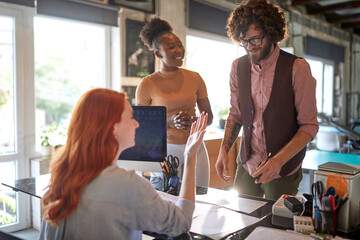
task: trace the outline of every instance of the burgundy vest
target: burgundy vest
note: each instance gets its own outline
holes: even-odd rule
[[[264,129],[267,152],[274,156],[289,142],[296,133],[299,127],[297,123],[297,112],[295,106],[295,102],[292,84],[292,69],[294,61],[297,57],[281,50],[276,65],[272,90],[268,104],[263,114]],[[237,67],[237,77],[239,89],[239,105],[242,117],[243,133],[241,142],[240,157],[241,162],[244,163],[248,160],[251,152],[251,134],[253,126],[254,114],[254,110],[251,94],[251,64],[247,55],[240,58]],[[280,174],[281,178],[287,175],[292,171],[301,163],[305,155],[306,147],[305,147],[282,167]]]

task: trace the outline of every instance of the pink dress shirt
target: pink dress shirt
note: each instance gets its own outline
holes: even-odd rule
[[[251,64],[251,92],[252,100],[254,105],[255,111],[251,141],[251,154],[249,159],[243,166],[251,175],[255,172],[259,163],[266,159],[267,154],[264,131],[264,125],[262,115],[268,103],[271,94],[277,60],[280,54],[280,50],[277,45],[274,50],[267,59],[259,65],[255,64]],[[318,130],[317,113],[315,93],[316,89],[316,81],[312,76],[309,65],[305,59],[297,58],[294,63],[292,74],[292,83],[295,99],[295,106],[298,114],[297,119],[299,126],[299,130],[305,131],[314,139]],[[239,59],[233,60],[230,76],[231,107],[229,113],[229,119],[241,124],[241,114],[238,103],[239,93],[237,78],[237,66]],[[300,168],[301,164],[291,172],[287,175],[292,175]],[[280,178],[279,174],[276,178]]]

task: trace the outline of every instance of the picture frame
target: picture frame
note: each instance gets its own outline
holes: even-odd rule
[[[86,3],[90,4],[93,3],[97,3],[107,5],[109,4],[109,0],[68,0],[71,1],[78,2],[86,4]]]
[[[91,5],[96,5],[97,3],[105,5],[109,5],[109,0],[65,0],[67,1],[79,3]]]
[[[109,0],[88,0],[86,1],[92,2],[104,4],[108,4],[109,2]]]
[[[147,48],[140,39],[139,34],[145,23],[141,21],[138,21],[130,19],[125,20],[126,41],[125,39],[126,49],[126,64],[125,71],[127,77],[135,77],[142,78],[154,72],[155,68],[155,58],[154,53]]]
[[[108,0],[110,1],[110,5],[120,6],[136,10],[142,11],[148,13],[155,13],[155,1],[157,0],[145,0],[139,1],[132,0],[134,1],[126,0]]]

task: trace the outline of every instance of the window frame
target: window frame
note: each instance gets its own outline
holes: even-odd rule
[[[16,153],[12,154],[3,155],[0,157],[0,161],[15,161],[15,177],[16,179],[28,177],[29,167],[29,161],[25,160],[29,157],[26,146],[28,141],[31,141],[31,136],[27,135],[32,131],[28,127],[31,123],[31,115],[26,115],[31,107],[32,94],[24,90],[30,88],[33,82],[33,75],[31,75],[31,70],[33,65],[33,61],[31,57],[31,53],[33,50],[31,42],[32,28],[33,24],[32,17],[36,12],[33,8],[10,4],[0,2],[0,14],[3,16],[8,16],[14,18],[15,23],[14,46],[14,99],[15,119],[14,117],[16,134],[15,139]],[[0,227],[1,230],[12,232],[29,227],[31,222],[30,219],[30,197],[20,193],[16,192],[17,210],[18,218],[16,223],[5,225]],[[27,43],[25,48],[25,42]]]

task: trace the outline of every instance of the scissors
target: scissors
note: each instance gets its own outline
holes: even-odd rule
[[[323,194],[323,186],[322,182],[318,181],[312,184],[312,193],[314,201],[315,217],[316,220],[315,223],[317,231],[321,232],[321,222],[322,224],[320,211],[321,205],[321,198]]]
[[[169,155],[166,160],[168,166],[170,170],[170,174],[171,172],[173,176],[177,176],[178,171],[177,170],[178,166],[179,168],[179,158],[177,156]]]
[[[312,184],[312,193],[313,197],[318,197],[318,199],[322,199],[321,198],[323,195],[324,190],[322,182],[318,181]],[[316,203],[316,200],[315,201]]]
[[[326,196],[331,196],[329,195],[335,196],[335,188],[331,186],[327,189]]]

